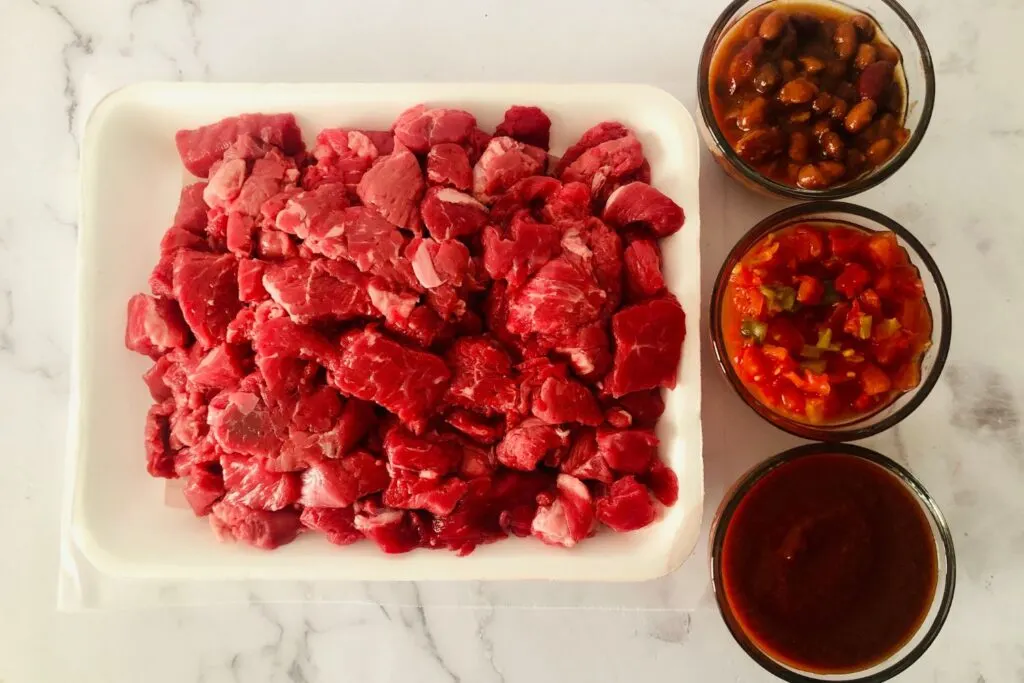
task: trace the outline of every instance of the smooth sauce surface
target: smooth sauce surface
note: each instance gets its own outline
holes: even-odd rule
[[[725,534],[722,561],[722,580],[726,598],[743,632],[770,656],[800,670],[821,673],[839,673],[862,670],[880,662],[899,650],[915,633],[926,616],[936,590],[937,554],[927,518],[917,501],[891,473],[868,461],[848,455],[811,455],[782,464],[755,484],[738,506]]]

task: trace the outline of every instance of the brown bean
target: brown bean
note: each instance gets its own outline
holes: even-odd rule
[[[776,128],[762,128],[748,132],[737,141],[735,151],[740,157],[751,163],[759,163],[767,160],[780,152],[784,143],[782,133]]]
[[[878,137],[892,137],[898,127],[898,123],[895,117],[892,113],[885,113],[877,119],[876,123],[877,127],[877,133]]]
[[[879,102],[880,106],[897,115],[902,116],[904,109],[904,92],[899,83],[893,82],[889,86]]]
[[[784,104],[790,105],[799,104],[804,104],[810,102],[816,97],[818,90],[817,86],[810,80],[801,77],[788,82],[783,85],[779,93],[779,100]]]
[[[844,81],[835,86],[832,93],[836,96],[839,97],[848,102],[854,102],[859,99],[856,87],[848,81]]]
[[[763,125],[767,117],[767,113],[768,101],[763,97],[758,96],[745,101],[736,119],[736,124],[739,129],[743,131],[750,131]]]
[[[753,79],[754,87],[760,94],[767,94],[774,91],[780,81],[780,75],[777,67],[773,64],[769,62],[762,65],[758,70]]]
[[[865,161],[865,156],[859,149],[851,149],[847,151],[846,162],[847,167],[852,173],[856,173],[863,165]]]
[[[810,157],[810,140],[806,133],[798,131],[790,134],[788,154],[790,159],[801,164],[806,163]]]
[[[827,134],[832,131],[831,125],[831,121],[827,119],[820,119],[814,123],[811,131],[813,136],[820,141]]]
[[[857,52],[854,58],[854,64],[857,69],[862,70],[877,60],[877,51],[875,47],[868,43],[862,43],[858,48]]]
[[[844,125],[847,131],[855,134],[860,132],[866,128],[871,122],[877,110],[877,105],[874,100],[866,99],[858,103],[851,108],[844,120]]]
[[[770,14],[770,10],[762,9],[751,13],[748,17],[743,20],[742,34],[745,39],[749,40],[757,36],[759,31],[760,26],[766,16]]]
[[[798,34],[791,24],[787,24],[784,29],[782,36],[776,43],[776,48],[775,53],[776,57],[782,57],[791,58],[796,56],[799,46]]]
[[[799,176],[799,172],[802,164],[795,163],[791,163],[787,165],[787,175],[790,183],[796,183]]]
[[[890,138],[884,137],[877,140],[870,145],[866,152],[866,156],[869,162],[875,166],[881,165],[890,155],[893,148],[893,144]]]
[[[885,43],[875,43],[877,58],[882,61],[886,61],[891,63],[894,65],[898,64],[901,60],[900,52],[892,45]]]
[[[819,92],[812,105],[812,109],[815,114],[821,115],[827,113],[835,103],[835,98],[830,94],[826,92]]]
[[[749,81],[753,75],[758,62],[764,50],[764,41],[759,37],[755,37],[746,43],[737,53],[730,64],[729,70],[730,86],[734,92],[742,85]]]
[[[802,124],[806,123],[810,120],[811,116],[811,112],[806,110],[794,112],[789,116],[789,120],[791,123]]]
[[[776,10],[769,13],[765,18],[760,25],[758,35],[766,41],[773,41],[779,38],[782,34],[788,23],[788,17],[787,13],[781,10]]]
[[[780,62],[780,68],[783,81],[789,81],[794,79],[798,73],[796,64],[791,60],[787,59]]]
[[[894,132],[893,137],[894,143],[896,147],[902,146],[910,136],[910,131],[906,128],[899,128]]]
[[[878,100],[892,81],[894,68],[891,62],[884,61],[877,61],[866,67],[860,74],[857,81],[857,90],[860,98]]]
[[[851,21],[844,21],[839,23],[833,36],[833,42],[837,56],[845,60],[850,59],[856,52],[858,46],[857,29]]]
[[[845,79],[847,76],[849,66],[848,62],[837,59],[831,59],[827,64],[825,71],[825,76],[832,81],[837,81]]]
[[[798,175],[797,184],[801,188],[814,190],[815,189],[823,189],[829,185],[825,175],[818,166],[811,164],[806,164],[800,168]]]
[[[829,113],[830,117],[835,120],[844,120],[849,109],[849,106],[846,100],[840,99],[836,99]]]
[[[795,12],[790,15],[790,22],[802,36],[807,37],[813,36],[820,28],[820,20],[814,14],[807,12]]]
[[[845,156],[846,149],[842,139],[837,132],[828,132],[821,137],[820,142],[824,155],[829,158],[834,160],[841,161]]]
[[[856,15],[851,20],[851,21],[857,30],[857,33],[861,41],[870,41],[874,38],[875,32],[875,26],[873,22],[869,17],[862,15]]]
[[[846,172],[846,168],[844,164],[833,161],[822,161],[817,165],[830,184],[843,177]]]
[[[819,73],[824,69],[826,65],[824,61],[818,57],[807,55],[799,57],[799,61],[803,66],[807,74],[812,75]]]

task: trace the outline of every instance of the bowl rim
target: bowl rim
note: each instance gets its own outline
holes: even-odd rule
[[[800,458],[817,455],[837,455],[861,458],[881,467],[894,476],[911,492],[930,517],[937,532],[934,541],[944,554],[946,569],[939,606],[933,621],[920,641],[899,659],[880,671],[855,678],[834,679],[843,683],[883,683],[909,668],[929,649],[943,627],[951,609],[956,583],[956,558],[952,533],[942,512],[928,491],[907,468],[876,451],[853,444],[810,443],[788,449],[756,464],[739,477],[726,493],[712,522],[709,536],[712,591],[720,614],[734,640],[761,667],[788,683],[820,683],[831,679],[820,676],[858,676],[857,672],[842,674],[822,674],[818,677],[796,671],[781,664],[758,648],[748,636],[725,615],[733,613],[723,591],[721,566],[725,535],[733,515],[747,493],[765,476],[779,467]],[[918,634],[924,625],[923,621],[914,634]]]
[[[893,175],[906,163],[922,141],[930,123],[935,103],[936,78],[932,56],[922,32],[907,10],[895,0],[880,0],[894,12],[909,30],[920,52],[925,82],[923,102],[920,119],[907,141],[888,162],[879,169],[837,186],[821,190],[810,190],[777,182],[766,177],[751,167],[736,154],[722,132],[714,115],[710,99],[710,72],[718,41],[731,26],[732,21],[776,0],[767,0],[738,16],[739,10],[750,0],[732,0],[719,16],[708,33],[700,53],[697,78],[697,101],[704,127],[714,141],[715,146],[733,168],[745,178],[774,195],[801,200],[833,200],[849,197],[876,186]],[[847,6],[853,11],[871,15],[853,7],[844,0],[828,0],[834,3]]]
[[[747,405],[769,423],[795,436],[818,441],[832,442],[855,441],[875,435],[895,426],[916,410],[936,386],[949,354],[952,331],[952,313],[949,293],[937,264],[922,243],[908,230],[894,220],[877,211],[847,202],[821,201],[795,205],[782,209],[761,220],[743,235],[725,257],[711,292],[709,318],[710,336],[717,363],[733,387]],[[932,328],[936,352],[934,365],[906,403],[890,415],[874,424],[858,427],[856,422],[847,425],[817,426],[793,420],[772,410],[753,395],[735,371],[726,351],[722,332],[721,297],[727,285],[731,264],[737,262],[762,236],[805,218],[821,213],[839,213],[876,222],[893,232],[915,252],[933,280],[938,293],[938,302],[929,301],[929,306],[938,306],[940,328],[937,340]]]

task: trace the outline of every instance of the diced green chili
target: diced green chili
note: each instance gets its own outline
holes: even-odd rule
[[[759,343],[765,342],[767,331],[767,324],[763,322],[752,319],[744,319],[741,324],[740,331],[742,336],[755,339]]]

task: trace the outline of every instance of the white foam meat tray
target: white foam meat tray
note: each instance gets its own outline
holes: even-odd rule
[[[700,289],[698,179],[699,141],[692,117],[678,101],[665,92],[645,85],[389,84],[212,84],[146,83],[117,90],[96,105],[86,126],[81,159],[82,176],[77,271],[77,312],[70,409],[68,506],[72,541],[98,570],[110,576],[159,579],[430,580],[489,580],[638,581],[662,576],[679,567],[695,547],[701,524],[703,493],[700,376]],[[686,311],[687,330],[677,389],[666,393],[666,411],[658,427],[662,457],[680,478],[680,499],[647,528],[626,534],[603,531],[572,549],[549,547],[534,539],[513,538],[480,547],[464,558],[447,551],[421,550],[389,557],[368,541],[338,548],[312,533],[272,552],[217,541],[207,521],[167,499],[167,483],[146,474],[142,429],[151,400],[141,376],[150,361],[124,348],[125,306],[132,293],[148,291],[147,278],[158,257],[160,238],[172,219],[182,184],[190,180],[180,163],[174,143],[174,132],[245,112],[294,112],[309,144],[322,127],[386,128],[404,108],[420,102],[463,108],[476,115],[485,130],[492,130],[510,104],[540,105],[553,120],[551,152],[557,156],[586,129],[603,120],[619,120],[637,132],[653,170],[652,184],[683,206],[687,217],[683,230],[663,242],[666,282]]]

